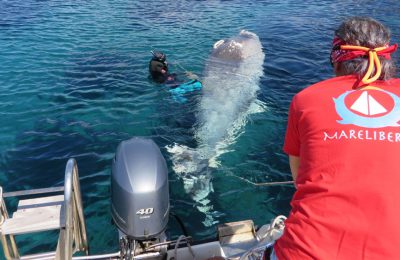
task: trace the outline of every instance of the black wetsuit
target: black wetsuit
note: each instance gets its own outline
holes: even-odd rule
[[[168,78],[168,67],[166,63],[155,59],[152,59],[149,64],[149,72],[153,80],[157,82],[158,83],[164,83]]]
[[[152,59],[149,64],[149,71],[151,76],[154,81],[158,83],[163,84],[171,88],[177,87],[180,84],[184,81],[177,79],[180,78],[176,73],[169,74],[168,71],[168,67],[166,62],[163,62],[156,59]]]

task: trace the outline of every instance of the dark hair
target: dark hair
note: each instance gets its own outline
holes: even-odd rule
[[[365,17],[351,17],[343,22],[335,32],[336,35],[350,45],[356,45],[371,48],[383,47],[390,42],[390,30],[379,22],[371,18]],[[368,57],[354,58],[356,59],[341,62],[341,72],[346,75],[357,74],[361,77],[364,76],[368,68]],[[396,72],[396,66],[394,61],[379,57],[382,68],[380,79],[386,80],[395,76]]]
[[[166,56],[163,52],[157,51],[151,51],[152,55],[153,55],[152,59],[155,60],[162,62],[165,62],[166,60]]]

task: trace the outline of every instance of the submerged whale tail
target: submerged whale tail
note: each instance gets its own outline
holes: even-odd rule
[[[208,168],[208,161],[198,150],[190,148],[186,146],[177,144],[166,146],[168,152],[171,154],[171,158],[173,163],[172,167],[174,171],[180,178],[182,180],[185,191],[193,200],[197,209],[201,212],[205,214],[205,218],[202,223],[206,226],[211,226],[217,223],[214,219],[214,215],[221,213],[213,211],[213,206],[209,204],[211,203],[207,196],[214,191],[211,180],[211,174]]]
[[[180,177],[184,177],[189,174],[199,172],[207,166],[206,159],[195,149],[193,149],[184,145],[179,145],[181,144],[173,143],[175,144],[166,146],[167,151],[171,154],[172,163],[173,163],[172,167],[175,173],[179,175]]]

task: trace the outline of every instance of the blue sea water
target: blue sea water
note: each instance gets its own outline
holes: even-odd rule
[[[238,33],[243,28],[259,34],[266,55],[258,98],[267,104],[267,111],[251,116],[244,132],[229,149],[233,151],[221,156],[221,166],[212,172],[214,192],[208,196],[219,223],[252,218],[258,225],[268,222],[277,214],[288,214],[294,188],[290,186],[265,187],[252,185],[233,175],[255,182],[283,181],[291,179],[286,157],[281,150],[285,129],[288,106],[292,96],[308,85],[332,76],[329,55],[333,31],[345,17],[357,15],[372,16],[391,28],[393,42],[400,41],[400,3],[394,0],[382,1],[300,1],[216,1],[109,1],[105,0],[91,1],[0,1],[0,182],[5,191],[62,185],[66,161],[73,156],[78,162],[90,248],[92,253],[115,252],[118,247],[116,227],[111,224],[110,203],[110,184],[111,160],[120,141],[136,136],[150,137],[159,145],[169,167],[171,211],[180,216],[192,236],[196,239],[212,238],[215,227],[202,224],[204,214],[198,211],[194,202],[184,190],[182,182],[172,171],[170,159],[165,147],[176,142],[188,145],[193,143],[194,110],[201,92],[191,93],[185,104],[175,103],[167,89],[153,84],[148,78],[148,63],[153,49],[163,50],[176,71],[184,68],[200,76],[214,42]],[[44,235],[28,235],[18,238],[21,253],[54,249],[55,232]],[[172,219],[167,232],[173,237],[180,233],[178,226]]]

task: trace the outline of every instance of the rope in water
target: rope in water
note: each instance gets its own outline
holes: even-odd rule
[[[232,176],[234,176],[242,180],[255,186],[271,186],[288,185],[293,185],[294,183],[294,181],[288,181],[270,182],[256,183],[242,177],[232,174]]]

